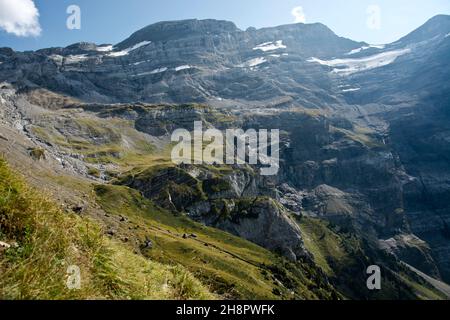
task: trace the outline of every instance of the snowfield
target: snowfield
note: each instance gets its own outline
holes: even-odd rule
[[[168,70],[168,68],[164,67],[163,68],[159,68],[154,70],[149,73],[152,74],[162,73]]]
[[[243,68],[248,67],[254,67],[262,64],[267,62],[267,60],[263,57],[259,57],[257,58],[256,58],[249,60],[242,64],[237,67]]]
[[[341,91],[345,93],[348,92],[353,92],[358,91],[361,89],[359,88],[350,88],[348,89],[344,89]]]
[[[345,55],[351,55],[362,52],[362,51],[367,50],[372,48],[379,49],[384,49],[385,47],[385,45],[371,45],[367,46],[363,46],[363,47],[352,50]]]
[[[176,71],[178,71],[176,72],[189,69],[193,68],[189,65],[181,65],[183,66],[176,67],[175,70]]]
[[[96,51],[101,52],[109,52],[113,50],[113,46],[112,45],[108,45],[106,46],[101,46],[96,48]]]
[[[282,40],[279,40],[275,42],[267,42],[259,45],[252,49],[255,50],[260,50],[264,52],[277,50],[281,49],[285,49],[288,48],[284,45],[283,44]]]
[[[129,53],[142,47],[150,44],[152,42],[150,41],[143,41],[131,47],[120,51],[114,52],[109,53],[108,56],[113,57],[119,57],[128,55]]]
[[[323,60],[313,57],[308,60],[308,62],[316,63],[327,66],[333,67],[332,73],[335,73],[342,76],[347,76],[356,73],[377,68],[385,66],[390,64],[394,62],[397,58],[410,52],[410,49],[403,49],[397,50],[389,51],[374,55],[366,57],[354,59],[343,59]]]

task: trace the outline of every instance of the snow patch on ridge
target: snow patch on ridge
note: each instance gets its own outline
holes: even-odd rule
[[[359,88],[350,88],[348,89],[344,89],[341,91],[345,93],[348,92],[353,92],[358,91],[361,89]]]
[[[112,45],[108,45],[106,46],[100,46],[96,48],[96,51],[101,52],[109,52],[113,50],[113,46]]]
[[[154,70],[149,73],[151,74],[155,74],[162,73],[168,70],[168,68],[164,67],[160,68]]]
[[[137,66],[144,63],[150,62],[152,60],[142,60],[144,61],[140,61],[133,63],[132,64],[132,65]]]
[[[260,50],[264,52],[277,50],[280,49],[284,49],[288,48],[284,45],[283,44],[282,40],[280,40],[273,42],[269,42],[263,43],[252,49],[255,50]]]
[[[157,74],[162,73],[168,70],[168,68],[164,67],[163,68],[153,69],[155,70],[139,73],[131,76],[135,77],[139,77],[144,76]]]
[[[114,52],[109,53],[108,56],[115,57],[119,57],[128,55],[129,53],[142,47],[150,44],[152,42],[150,41],[143,41],[133,46],[120,51]]]
[[[367,46],[363,46],[363,47],[352,50],[349,52],[345,54],[347,55],[351,55],[362,52],[362,51],[367,50],[372,48],[379,49],[384,49],[385,47],[385,45],[371,45]]]
[[[190,69],[193,68],[189,65],[181,65],[183,66],[176,67],[174,70],[178,72],[179,71]]]
[[[238,67],[242,68],[249,67],[254,67],[262,64],[267,62],[267,60],[263,57],[259,57],[257,58],[251,59],[238,66]]]
[[[308,60],[308,62],[321,64],[326,66],[333,67],[332,73],[335,73],[339,75],[346,76],[359,72],[373,69],[381,67],[388,65],[392,63],[399,57],[410,52],[410,49],[401,49],[399,50],[389,51],[367,57],[362,58],[348,59],[343,59],[323,60],[313,57]]]

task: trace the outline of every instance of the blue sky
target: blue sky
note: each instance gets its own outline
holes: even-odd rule
[[[159,21],[192,18],[213,18],[233,21],[242,29],[252,26],[259,28],[291,23],[306,20],[306,23],[323,22],[339,35],[360,41],[376,44],[393,42],[419,26],[436,14],[450,14],[450,0],[228,0],[224,1],[214,0],[0,0],[0,47],[7,46],[19,50],[33,50],[46,47],[62,46],[81,41],[101,43],[118,43],[135,31],[149,24]],[[68,5],[78,5],[81,10],[81,30],[69,30],[66,26],[66,21],[69,16],[66,12]],[[37,11],[27,7],[34,5]],[[21,2],[23,7],[18,7]]]

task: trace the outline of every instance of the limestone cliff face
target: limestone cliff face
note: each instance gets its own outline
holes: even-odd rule
[[[264,99],[278,99],[289,96],[289,92],[308,93],[307,87],[317,88],[318,81],[307,76],[312,67],[305,60],[311,56],[332,56],[345,53],[360,44],[337,36],[322,24],[304,25],[293,25],[257,30],[240,31],[232,22],[209,20],[186,20],[171,22],[161,22],[142,29],[113,48],[87,43],[76,44],[65,48],[44,49],[31,53],[22,53],[4,49],[0,53],[0,79],[18,83],[23,88],[43,87],[93,102],[120,102],[141,101],[154,103],[167,102],[212,102],[232,104],[231,100],[240,99],[250,101],[260,101]],[[297,81],[285,87],[293,76]],[[320,102],[316,96],[315,102]]]

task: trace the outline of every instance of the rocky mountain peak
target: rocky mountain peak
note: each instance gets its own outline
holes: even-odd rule
[[[432,39],[435,37],[444,36],[450,33],[450,15],[437,15],[430,19],[423,25],[412,32],[406,36],[399,40],[399,42],[404,43],[416,43]]]
[[[165,21],[152,24],[134,33],[127,39],[117,45],[117,48],[121,49],[130,47],[139,43],[146,41],[158,42],[159,41],[168,41],[180,39],[197,35],[231,33],[240,31],[233,22],[221,20],[208,19],[204,20],[192,19],[187,20],[173,21]]]

